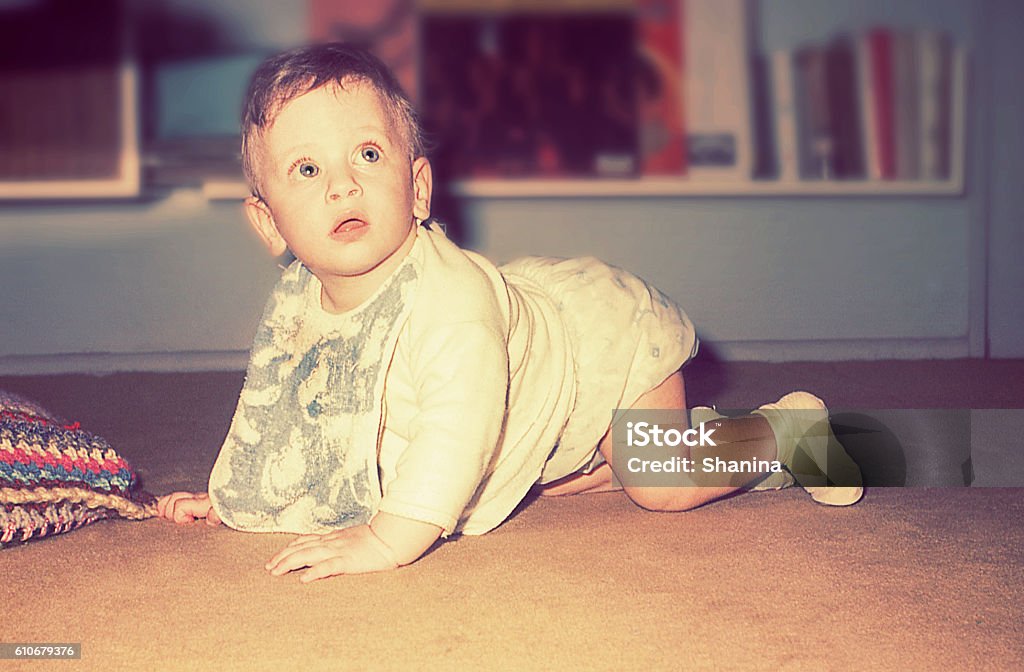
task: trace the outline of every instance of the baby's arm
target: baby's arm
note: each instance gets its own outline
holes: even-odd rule
[[[303,567],[310,567],[300,578],[303,583],[340,574],[355,574],[389,570],[412,562],[421,556],[440,536],[442,530],[439,526],[379,512],[368,525],[361,525],[320,535],[304,535],[295,539],[265,565],[275,577]]]
[[[363,573],[393,569],[412,562],[421,556],[439,537],[442,529],[438,526],[379,512],[368,524],[333,532],[323,535],[304,535],[297,538],[270,561],[265,567],[275,576],[308,566],[312,569],[304,573],[301,580],[307,582],[339,574]],[[208,525],[215,526],[222,522],[212,505],[208,494],[178,491],[159,498],[157,502],[158,516],[180,524],[189,523],[204,517]]]
[[[180,524],[185,523],[190,523],[199,518],[205,518],[207,524],[213,526],[220,525],[222,521],[214,509],[207,493],[196,493],[179,491],[160,497],[157,501],[157,511],[159,516]]]
[[[364,573],[391,569],[416,561],[445,532],[451,532],[479,486],[498,443],[504,417],[508,375],[507,351],[500,335],[481,324],[467,323],[434,330],[413,344],[409,357],[417,407],[410,440],[397,464],[395,477],[387,486],[379,510],[368,525],[361,525],[320,535],[301,535],[269,561],[265,567],[275,576],[309,566],[302,576],[303,583],[338,574]]]
[[[454,531],[496,459],[507,406],[509,371],[507,345],[500,331],[483,322],[466,322],[434,328],[414,338],[403,356],[414,396],[415,411],[408,423],[408,442],[395,462],[393,474],[385,486],[379,510],[399,517],[427,522],[441,527],[444,536]]]

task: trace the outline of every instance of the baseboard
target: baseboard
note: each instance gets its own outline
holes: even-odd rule
[[[246,368],[248,353],[244,351],[216,351],[208,352],[118,353],[86,353],[16,356],[0,356],[0,375],[37,375],[79,373],[100,374],[137,371],[160,372],[217,371],[240,371]]]
[[[725,361],[761,361],[765,362],[814,361],[895,360],[957,359],[971,357],[970,344],[967,338],[950,339],[865,339],[806,341],[714,341],[702,340],[701,350],[709,350],[713,357]]]
[[[971,357],[969,341],[964,339],[900,339],[809,341],[714,341],[703,339],[701,345],[702,356],[727,361],[762,361],[766,362],[809,361],[951,359]],[[0,375],[38,375],[76,373],[98,374],[134,371],[168,372],[245,370],[249,353],[242,351],[193,352],[132,353],[78,353],[43,355],[12,355],[0,357]]]

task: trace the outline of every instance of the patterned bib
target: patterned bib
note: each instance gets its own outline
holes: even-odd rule
[[[377,464],[379,439],[384,415],[384,385],[401,330],[411,309],[419,279],[418,242],[389,279],[363,305],[340,315],[327,314],[320,306],[321,283],[297,260],[285,272],[271,294],[255,337],[243,389],[227,436],[210,476],[209,492],[216,511],[230,528],[254,532],[322,533],[369,522],[382,497]]]

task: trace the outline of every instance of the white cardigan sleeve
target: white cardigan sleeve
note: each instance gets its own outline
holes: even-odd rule
[[[479,487],[495,457],[505,419],[509,376],[507,342],[498,328],[483,321],[444,324],[420,334],[409,345],[409,358],[417,410],[410,424],[410,442],[396,463],[395,476],[386,489],[379,510],[392,514],[438,525],[446,536],[454,530],[462,513]]]

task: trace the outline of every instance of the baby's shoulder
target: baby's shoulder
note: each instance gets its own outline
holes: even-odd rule
[[[413,324],[425,328],[436,328],[444,325],[477,322],[494,325],[504,330],[508,321],[508,297],[503,278],[495,266],[481,255],[460,248],[439,233],[426,231],[423,237],[425,242],[421,268],[421,279],[417,292],[416,304],[409,319]]]

